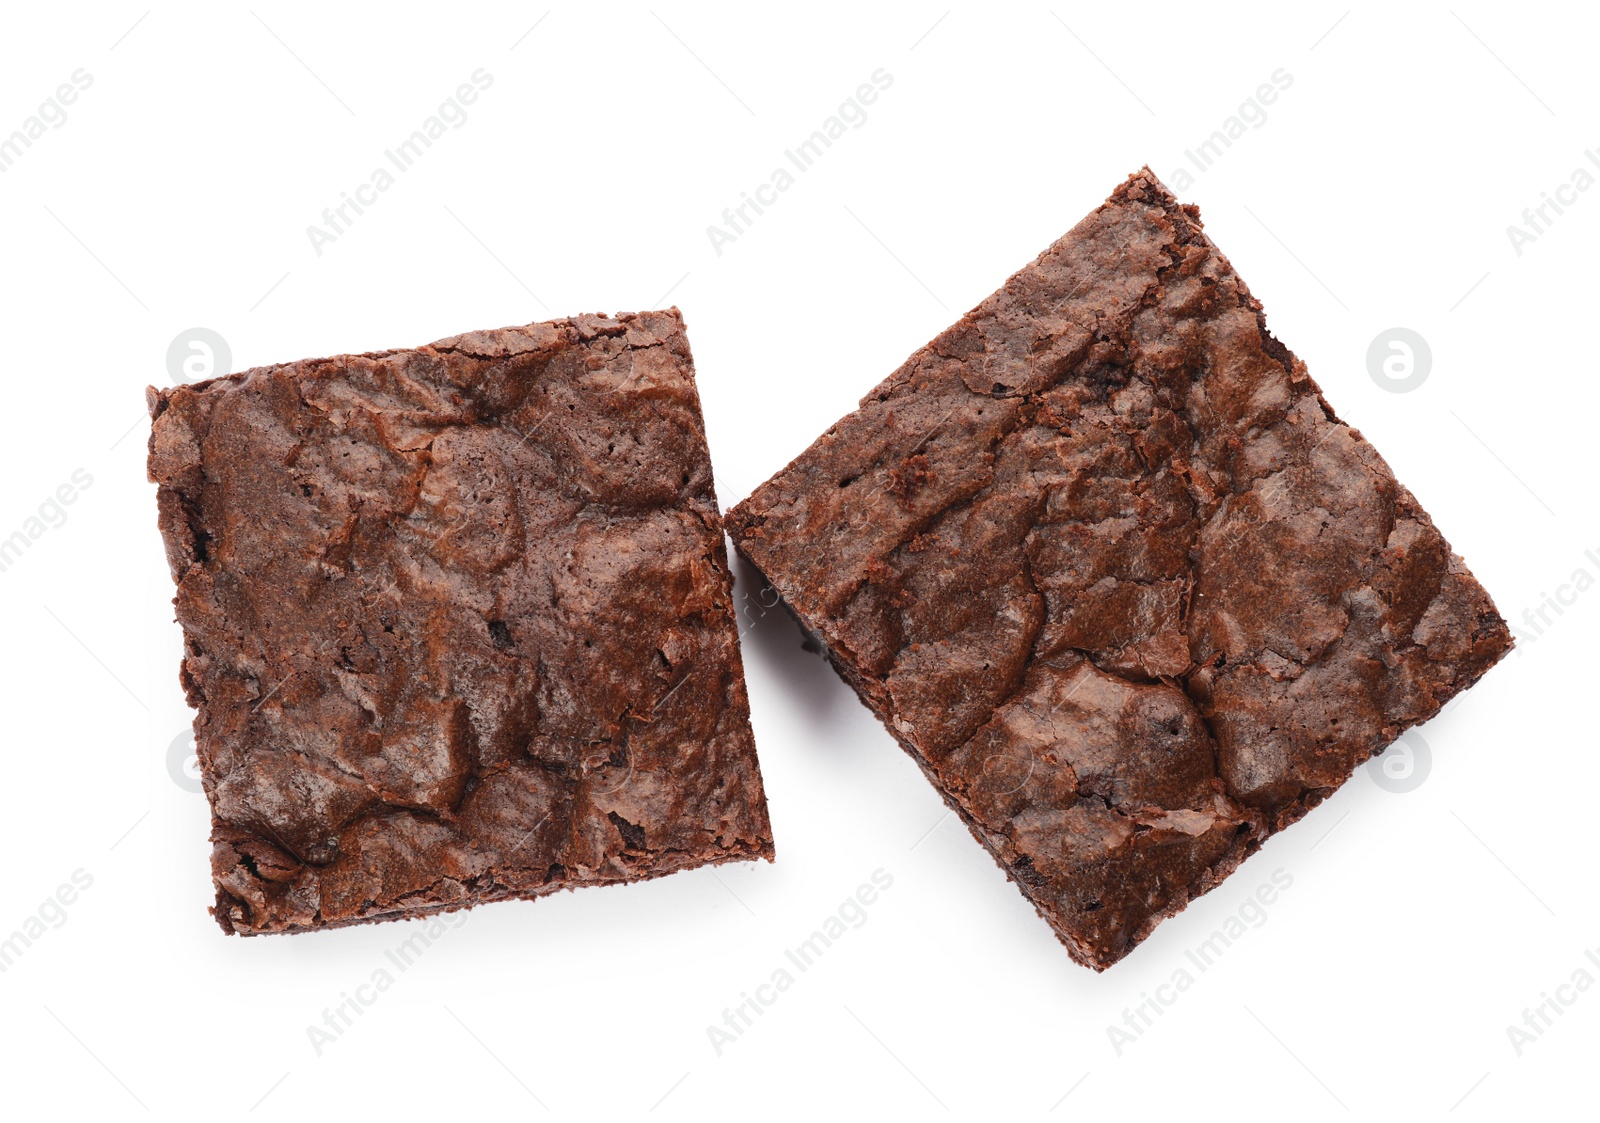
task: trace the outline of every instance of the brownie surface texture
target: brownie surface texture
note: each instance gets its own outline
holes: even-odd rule
[[[419,349],[301,361],[148,394],[153,421],[149,461],[186,646],[180,678],[194,708],[196,749],[213,818],[214,915],[225,930],[245,934],[303,930],[433,912],[589,884],[631,881],[714,862],[772,857],[772,841],[750,725],[726,558],[688,344],[677,309],[616,317],[590,316],[456,336]]]
[[[791,464],[727,516],[736,545],[828,647],[830,658],[1082,964],[1103,970],[1351,776],[1353,770],[1480,676],[1510,648],[1510,635],[1488,596],[1370,444],[1335,416],[1301,362],[1267,332],[1260,305],[1202,230],[1197,209],[1179,204],[1146,169],[970,313],[915,354]]]

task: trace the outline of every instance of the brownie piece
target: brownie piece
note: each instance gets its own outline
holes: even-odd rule
[[[1180,205],[1146,168],[985,301],[915,354],[812,446],[728,515],[735,543],[826,645],[831,659],[1082,964],[1103,970],[1349,778],[1356,767],[1476,680],[1511,647],[1491,600],[1369,443],[1335,416],[1300,361],[1267,332],[1260,305],[1202,230],[1197,208]]]
[[[186,646],[180,678],[193,708],[198,756],[211,809],[216,919],[228,933],[291,932],[418,915],[580,886],[640,880],[710,863],[773,857],[773,845],[749,719],[727,560],[687,338],[674,309],[612,318],[595,315],[462,335],[415,349],[301,361],[147,394],[153,421],[149,461]]]

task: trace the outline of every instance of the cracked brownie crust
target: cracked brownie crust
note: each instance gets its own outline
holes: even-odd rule
[[[1260,306],[1202,230],[1196,207],[1180,205],[1146,168],[1003,287],[917,353],[814,444],[727,516],[736,545],[826,643],[832,660],[1082,964],[1103,970],[1347,779],[1356,767],[1476,680],[1510,648],[1510,634],[1487,595],[1373,448],[1335,416],[1301,362],[1267,332]]]
[[[750,725],[724,546],[688,344],[675,309],[614,317],[591,316],[462,335],[421,348],[268,366],[187,387],[148,392],[153,422],[149,462],[186,645],[180,678],[194,708],[197,752],[213,817],[214,915],[225,931],[247,934],[303,930],[429,913],[584,885],[638,880],[708,863],[773,857],[772,841]]]

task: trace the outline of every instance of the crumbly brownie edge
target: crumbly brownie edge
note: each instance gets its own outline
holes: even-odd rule
[[[966,806],[949,791],[919,749],[894,725],[880,682],[855,667],[826,640],[826,633],[802,612],[786,594],[782,584],[766,577],[756,560],[741,547],[736,547],[743,561],[758,575],[759,582],[777,591],[802,632],[821,640],[823,656],[919,769],[950,811],[954,813],[1014,886],[1028,901],[1077,963],[1101,973],[1142,942],[1164,920],[1183,911],[1187,905],[1219,884],[1263,844],[1265,832],[1243,830],[1225,855],[1206,870],[1189,893],[1148,917],[1138,928],[1121,954],[1105,956],[1094,948],[1077,940],[1052,910],[1013,869],[992,844]]]
[[[600,878],[554,882],[535,890],[487,891],[433,904],[313,925],[254,929],[234,926],[228,918],[226,903],[235,899],[219,889],[217,904],[207,909],[225,933],[245,937],[287,935],[326,931],[379,923],[429,917],[473,909],[481,905],[510,901],[534,901],[557,894],[581,889],[631,885],[697,869],[761,860],[775,862],[773,842],[768,837],[760,847],[752,848],[741,843],[730,848],[726,855],[692,860],[682,863],[641,870],[637,875],[624,878]]]

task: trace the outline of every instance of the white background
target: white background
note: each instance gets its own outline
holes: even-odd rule
[[[1536,637],[1522,618],[1581,567],[1600,577],[1594,478],[1594,269],[1600,190],[1587,192],[1518,256],[1505,230],[1600,148],[1593,84],[1594,20],[1573,8],[1298,5],[879,6],[473,6],[340,8],[262,0],[253,11],[228,5],[8,5],[0,21],[0,134],[17,127],[78,67],[94,84],[0,179],[7,417],[0,536],[11,533],[80,467],[94,483],[1,579],[7,764],[0,937],[81,868],[94,883],[0,978],[0,1098],[5,1116],[329,1118],[490,1108],[532,1117],[972,1117],[1129,1115],[1504,1118],[1592,1100],[1600,989],[1587,992],[1518,1057],[1505,1031],[1600,948],[1593,853],[1597,591],[1587,591]],[[144,385],[165,383],[168,342],[198,324],[227,338],[235,367],[418,343],[461,331],[584,312],[681,306],[690,330],[721,501],[730,506],[788,461],[891,369],[1148,163],[1164,179],[1278,67],[1294,79],[1267,115],[1182,191],[1340,412],[1379,448],[1523,634],[1520,650],[1423,732],[1433,764],[1415,791],[1386,792],[1366,772],[1103,976],[1078,967],[887,736],[778,612],[755,619],[743,646],[779,861],[480,909],[436,945],[319,1057],[306,1034],[412,930],[398,923],[292,938],[227,939],[210,919],[206,803],[168,777],[167,746],[190,720],[177,683],[179,641],[144,462]],[[469,114],[319,257],[304,232],[480,66],[495,79]],[[879,67],[894,77],[869,114],[719,257],[705,231]],[[894,885],[743,1037],[716,1056],[705,1031],[880,867]],[[1294,881],[1254,928],[1119,1056],[1106,1033],[1279,868]],[[1434,368],[1419,390],[1394,395],[1368,377],[1368,343],[1398,324],[1430,341]]]

